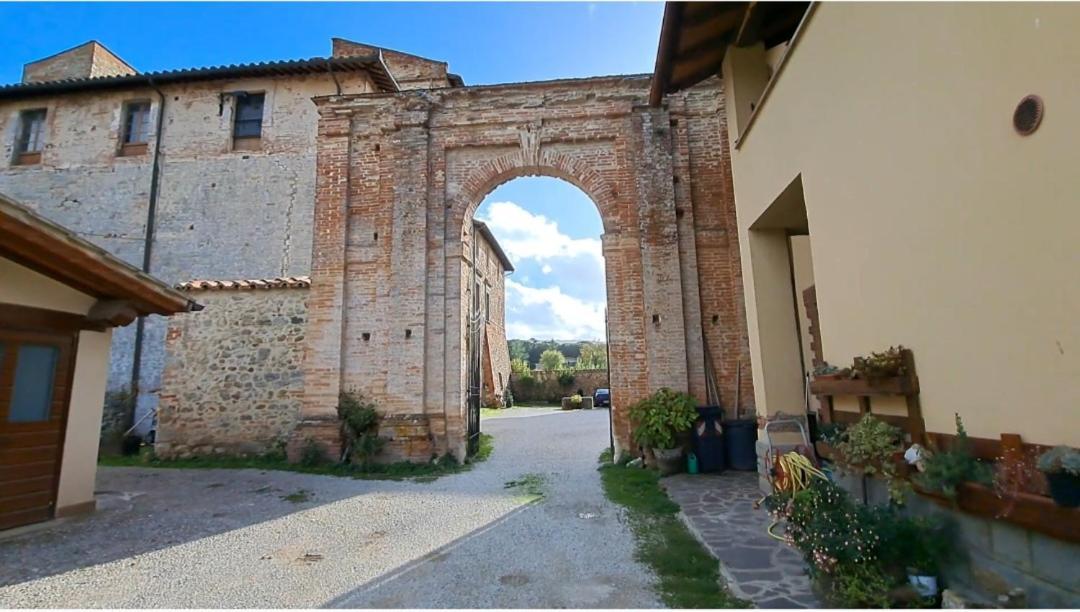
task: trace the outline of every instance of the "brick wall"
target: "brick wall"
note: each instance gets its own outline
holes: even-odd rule
[[[746,390],[751,386],[740,302],[738,250],[734,233],[727,234],[734,221],[718,81],[712,81],[656,110],[647,107],[648,77],[613,77],[362,96],[331,96],[317,99],[320,113],[311,312],[305,375],[304,421],[325,434],[341,384],[357,386],[380,403],[387,415],[411,415],[426,421],[435,452],[464,453],[466,382],[465,338],[468,309],[463,287],[469,277],[463,247],[476,206],[494,187],[519,176],[547,174],[577,185],[596,202],[604,225],[603,248],[606,264],[611,375],[617,445],[628,450],[630,427],[624,407],[663,385],[700,394],[705,387],[704,346],[707,341],[723,398],[733,397],[736,365],[742,358]],[[703,148],[691,148],[681,130],[705,137]],[[332,448],[335,442],[330,434],[322,441]]]
[[[160,394],[156,454],[163,457],[220,454],[261,454],[281,448],[299,419],[303,387],[302,364],[306,314],[307,288],[278,288],[245,290],[192,291],[192,298],[204,306],[204,310],[170,318],[167,332],[165,365]]]

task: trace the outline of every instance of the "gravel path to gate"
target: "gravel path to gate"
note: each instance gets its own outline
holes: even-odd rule
[[[107,468],[99,469],[99,512],[88,517],[57,522],[30,533],[0,539],[0,607],[658,607],[649,570],[633,560],[633,538],[618,509],[602,496],[596,458],[608,441],[608,411],[596,410],[485,418],[482,428],[496,437],[492,458],[472,470],[429,483],[372,481],[255,470],[194,470]],[[504,486],[533,473],[543,478],[545,497],[530,504],[521,489]]]

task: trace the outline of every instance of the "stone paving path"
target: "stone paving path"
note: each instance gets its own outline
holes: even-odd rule
[[[815,608],[823,606],[812,592],[801,556],[796,550],[768,535],[766,529],[771,521],[766,509],[753,509],[753,503],[761,497],[756,472],[727,472],[723,474],[677,475],[661,480],[671,498],[681,506],[684,518],[691,530],[720,562],[722,575],[727,579],[730,590],[737,596],[752,601],[758,608]]]

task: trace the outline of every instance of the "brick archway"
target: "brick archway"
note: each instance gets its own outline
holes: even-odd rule
[[[704,344],[708,343],[723,400],[734,396],[734,366],[740,358],[749,373],[734,217],[717,83],[672,98],[660,109],[647,107],[648,77],[614,77],[316,99],[320,114],[311,288],[305,358],[305,395],[301,422],[290,446],[294,452],[307,438],[335,444],[337,393],[351,387],[378,401],[394,458],[425,460],[433,453],[463,456],[465,444],[465,367],[461,305],[462,229],[483,197],[499,185],[519,176],[540,175],[564,179],[584,191],[595,203],[602,219],[608,298],[610,365],[617,448],[631,447],[626,406],[662,386],[686,390],[705,400]],[[687,134],[694,129],[704,143],[716,149],[694,151]],[[749,376],[744,376],[743,398],[751,398]]]

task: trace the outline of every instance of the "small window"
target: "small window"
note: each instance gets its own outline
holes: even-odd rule
[[[21,164],[34,164],[40,162],[40,157],[44,142],[44,130],[46,114],[46,109],[23,110],[20,114],[15,146],[15,162]]]
[[[150,104],[151,103],[144,101],[132,102],[125,107],[122,144],[146,144],[149,138]]]
[[[18,348],[8,416],[9,422],[34,422],[47,421],[50,417],[55,373],[59,351],[56,346],[25,344]]]
[[[489,322],[491,321],[490,310],[490,291],[486,289],[485,294],[485,320]]]
[[[123,122],[121,128],[121,138],[120,155],[138,155],[146,153],[148,146],[150,123],[150,103],[146,101],[128,102],[123,109]]]
[[[236,106],[233,135],[235,139],[261,138],[261,134],[264,100],[264,93],[242,93],[236,95]]]

